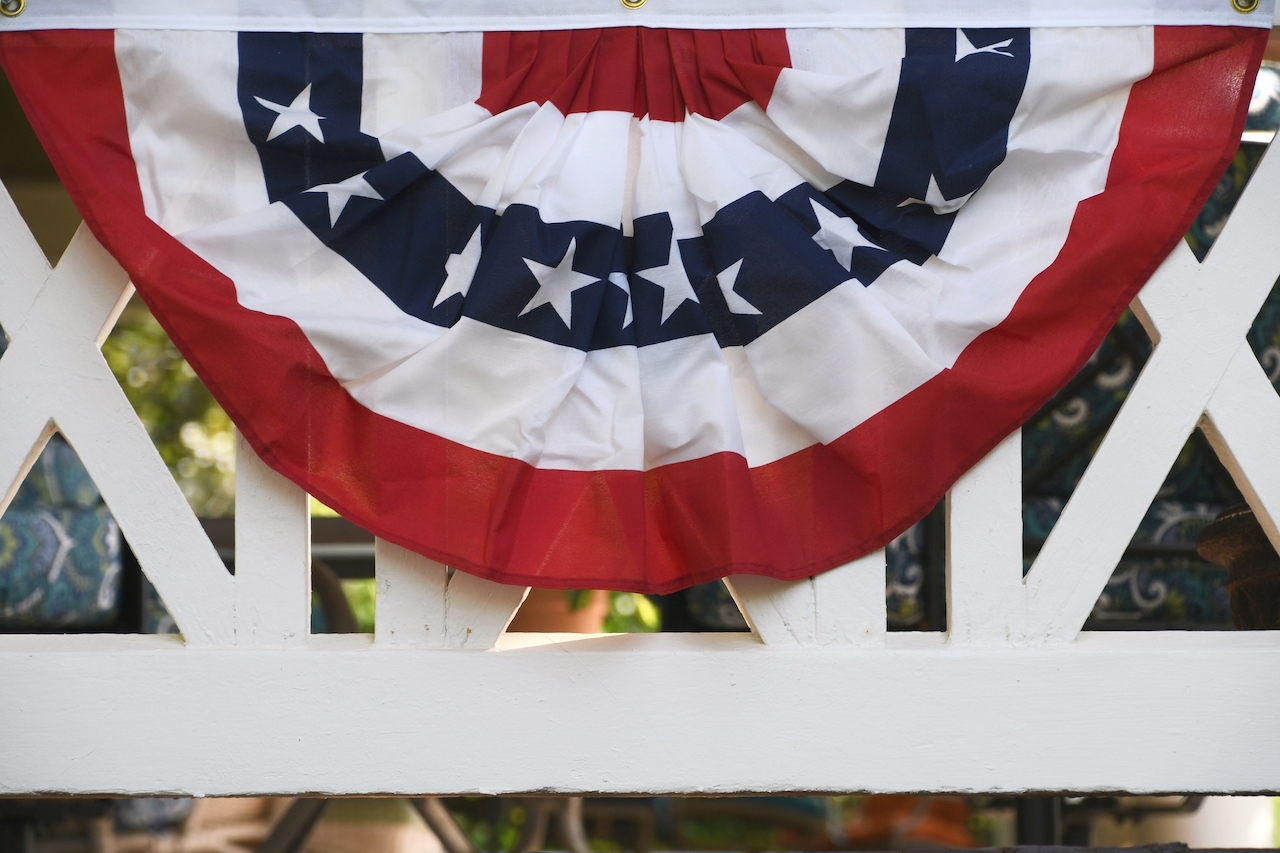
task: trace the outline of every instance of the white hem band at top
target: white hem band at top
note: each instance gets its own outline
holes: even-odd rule
[[[634,26],[694,29],[796,28],[1005,27],[1062,27],[1171,25],[1230,25],[1266,28],[1273,26],[1275,0],[1259,0],[1251,13],[1238,12],[1231,0],[914,0],[760,0],[648,0],[638,9],[628,9],[618,0],[394,0],[348,0],[339,4],[314,0],[136,0],[27,0],[24,13],[14,18],[0,18],[0,31],[56,29],[148,29],[232,31],[385,32],[424,32],[544,30]],[[1236,0],[1245,8],[1252,0]]]

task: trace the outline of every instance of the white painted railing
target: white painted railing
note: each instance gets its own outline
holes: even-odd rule
[[[789,584],[745,575],[729,581],[754,633],[583,637],[503,634],[526,591],[470,577],[384,542],[376,545],[376,635],[309,635],[309,524],[306,496],[239,446],[237,465],[237,575],[228,575],[99,352],[99,346],[131,290],[122,271],[83,227],[52,272],[7,196],[0,192],[0,324],[13,338],[0,363],[0,483],[18,483],[55,428],[75,446],[183,636],[0,636],[0,793],[333,793],[865,791],[1133,791],[1239,792],[1280,790],[1280,633],[1081,632],[1085,620],[1191,429],[1201,424],[1276,544],[1280,545],[1280,400],[1243,338],[1280,270],[1280,157],[1266,157],[1203,266],[1180,244],[1134,305],[1158,345],[1028,576],[1022,574],[1020,437],[1013,434],[951,490],[947,504],[948,633],[886,633],[882,552],[809,580]]]

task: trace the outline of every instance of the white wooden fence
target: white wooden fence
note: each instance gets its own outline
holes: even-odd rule
[[[98,350],[131,290],[125,274],[83,227],[52,271],[7,196],[0,191],[0,323],[13,340],[0,362],[0,483],[18,483],[55,428],[75,446],[182,632],[182,637],[116,635],[0,636],[0,796],[41,792],[228,794],[554,792],[1259,792],[1280,790],[1280,633],[1082,632],[1081,627],[1190,431],[1200,423],[1278,546],[1280,509],[1280,400],[1243,337],[1280,271],[1280,157],[1266,157],[1204,265],[1181,243],[1134,304],[1158,346],[1029,574],[1023,579],[1019,434],[1012,435],[953,488],[947,500],[947,633],[886,633],[882,552],[804,582],[786,583],[744,576],[729,581],[754,633],[585,636],[503,634],[526,591],[479,580],[380,541],[376,547],[377,615],[375,635],[309,635],[309,520],[306,496],[240,445],[237,463],[237,573],[229,576]]]

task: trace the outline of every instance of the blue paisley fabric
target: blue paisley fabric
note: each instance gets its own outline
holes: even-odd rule
[[[106,627],[117,620],[121,563],[121,540],[119,530],[92,481],[68,443],[55,436],[19,488],[7,512],[0,519],[0,629],[76,629]]]

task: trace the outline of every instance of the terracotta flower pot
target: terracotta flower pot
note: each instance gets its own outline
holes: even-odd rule
[[[609,605],[607,594],[599,590],[586,591],[582,594],[587,597],[586,605],[573,610],[570,605],[570,597],[565,590],[533,588],[508,627],[508,631],[518,632],[565,633],[601,633]]]

